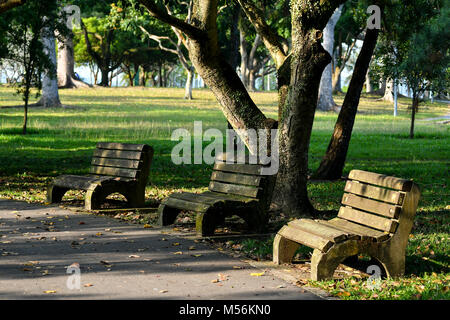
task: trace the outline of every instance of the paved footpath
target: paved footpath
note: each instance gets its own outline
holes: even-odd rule
[[[160,229],[146,229],[141,225],[131,224],[111,218],[70,211],[54,206],[47,206],[0,199],[0,299],[321,299],[316,295],[276,277],[269,272],[257,269],[242,261],[214,250],[206,244],[168,234],[162,234]],[[77,262],[80,267],[80,288],[69,289],[66,281],[76,286],[75,276],[67,273],[67,268]]]

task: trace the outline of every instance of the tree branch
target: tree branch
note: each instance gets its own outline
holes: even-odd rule
[[[204,31],[199,28],[188,23],[175,17],[160,9],[153,1],[149,0],[138,0],[144,7],[146,7],[150,14],[157,19],[170,25],[180,30],[185,33],[189,37],[195,39],[199,39],[205,36]]]
[[[18,6],[22,5],[27,1],[25,0],[0,0],[0,14],[8,10]]]
[[[280,37],[267,23],[263,13],[261,9],[257,7],[251,1],[247,0],[234,0],[238,2],[248,18],[255,28],[257,32],[261,37],[264,44],[269,51],[272,57],[275,62],[277,69],[281,67],[285,60],[288,54],[285,50],[285,48],[282,43],[286,41],[280,41]]]

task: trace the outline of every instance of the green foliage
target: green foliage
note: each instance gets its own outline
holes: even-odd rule
[[[448,70],[450,61],[449,52],[450,25],[449,4],[447,0],[443,2],[434,0],[422,0],[418,1],[390,1],[385,10],[386,17],[384,27],[384,32],[381,37],[381,42],[377,49],[377,64],[374,68],[380,77],[394,79],[400,82],[404,82],[413,92],[413,96],[418,96],[425,91],[432,89],[434,93],[439,93],[448,88],[449,74]]]

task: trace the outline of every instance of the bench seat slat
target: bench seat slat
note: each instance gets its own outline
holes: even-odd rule
[[[405,195],[403,192],[390,190],[377,187],[355,181],[347,181],[345,188],[345,191],[351,193],[365,197],[385,202],[391,203],[397,205],[402,205],[403,200]]]
[[[354,194],[348,193],[344,193],[342,200],[342,204],[348,206],[370,212],[385,216],[391,218],[398,218],[402,207],[395,205],[391,204],[377,201],[370,199],[361,197]]]
[[[391,233],[394,232],[397,226],[397,222],[393,220],[378,216],[354,209],[350,207],[341,207],[338,214],[338,217],[347,220],[361,224],[372,228],[384,231]]]
[[[307,246],[312,248],[321,250],[322,252],[326,252],[334,243],[328,239],[324,238],[324,237],[309,233],[305,232],[301,232],[296,228],[288,225],[282,227],[278,233],[280,235],[290,240]]]
[[[349,238],[354,238],[352,234],[342,230],[338,230],[325,225],[320,224],[314,220],[308,219],[299,219],[291,221],[288,225],[308,233],[312,233],[316,235],[321,236],[335,243],[341,242]]]
[[[363,226],[357,224],[343,219],[337,218],[329,220],[315,220],[319,223],[347,231],[348,232],[356,234],[362,238],[362,240],[371,240],[379,242],[386,240],[390,237],[389,233],[373,229]]]
[[[193,202],[172,197],[168,197],[162,201],[162,205],[164,205],[182,210],[185,210],[197,212],[206,212],[211,206],[211,205],[203,203]]]

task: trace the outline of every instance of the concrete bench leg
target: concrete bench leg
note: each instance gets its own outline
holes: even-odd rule
[[[278,234],[274,237],[273,250],[273,262],[276,264],[289,263],[291,262],[296,251],[299,248],[300,244],[285,238]]]
[[[224,223],[224,217],[221,213],[214,210],[208,210],[205,212],[198,212],[196,216],[196,232],[198,236],[209,236],[214,235],[214,232],[217,226]]]
[[[47,202],[50,203],[56,203],[61,202],[64,195],[69,189],[68,188],[60,187],[54,185],[50,185],[48,188],[47,193]]]
[[[159,218],[157,223],[161,226],[165,226],[173,224],[177,216],[180,212],[181,210],[161,204],[158,209]]]
[[[315,281],[323,280],[328,279],[332,279],[335,270],[338,266],[341,263],[347,258],[358,254],[359,248],[357,240],[348,240],[334,245],[325,253],[315,248],[311,260],[311,279]]]

